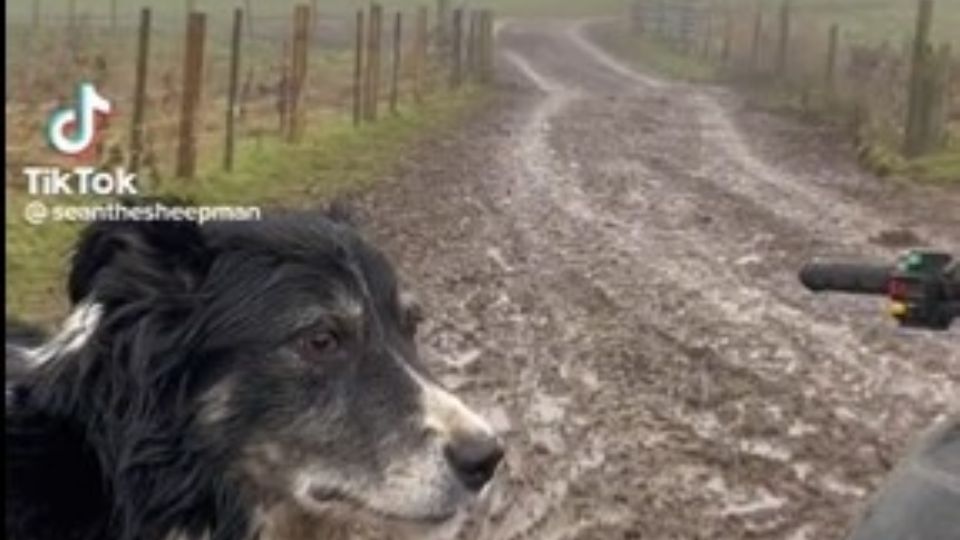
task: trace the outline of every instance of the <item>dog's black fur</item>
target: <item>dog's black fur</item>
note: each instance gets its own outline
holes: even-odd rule
[[[426,375],[418,365],[413,338],[416,321],[399,299],[396,280],[387,259],[360,238],[348,224],[319,215],[292,214],[252,223],[226,223],[201,226],[185,223],[102,223],[90,226],[80,237],[69,276],[68,293],[75,305],[97,306],[96,327],[77,349],[67,349],[29,369],[23,366],[29,347],[41,341],[40,334],[22,331],[13,354],[8,344],[7,360],[20,368],[8,374],[6,536],[15,540],[162,540],[175,536],[216,540],[250,539],[257,536],[256,511],[291,501],[287,485],[301,471],[345,471],[344,475],[364,475],[364,485],[388,482],[388,465],[401,457],[432,453],[428,434],[418,427],[420,391],[406,370]],[[309,487],[319,504],[337,500],[392,517],[444,520],[462,488],[441,483],[446,491],[430,494],[415,508],[363,499],[368,493],[351,491],[350,478]],[[500,456],[495,448],[481,472],[485,483]],[[10,384],[23,394],[11,403]],[[263,459],[264,448],[281,454]]]

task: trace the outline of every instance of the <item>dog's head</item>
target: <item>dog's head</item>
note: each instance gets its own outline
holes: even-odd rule
[[[489,482],[503,454],[499,441],[485,421],[432,379],[419,360],[415,340],[420,308],[400,288],[390,263],[347,224],[316,214],[277,215],[259,222],[209,224],[202,227],[184,224],[101,224],[88,229],[78,246],[70,279],[70,296],[81,306],[95,306],[96,318],[90,339],[119,358],[117,340],[131,356],[150,351],[143,360],[123,360],[129,378],[162,381],[150,405],[173,425],[181,421],[189,433],[189,445],[203,449],[202,459],[222,464],[223,474],[242,483],[263,504],[290,502],[314,514],[345,511],[411,522],[440,523],[456,515]]]

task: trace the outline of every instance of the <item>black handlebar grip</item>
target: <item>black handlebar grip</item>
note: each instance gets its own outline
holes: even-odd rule
[[[800,280],[808,289],[815,292],[834,291],[858,294],[887,295],[889,282],[895,268],[888,266],[854,264],[812,263],[804,267],[800,273]]]

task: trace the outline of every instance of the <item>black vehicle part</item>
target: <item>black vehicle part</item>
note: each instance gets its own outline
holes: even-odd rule
[[[960,317],[960,265],[954,264],[951,256],[944,253],[918,250],[907,253],[894,266],[833,263],[811,263],[800,271],[800,280],[809,289],[815,292],[839,292],[874,295],[886,295],[891,299],[890,312],[903,327],[942,330],[948,329],[954,319]]]
[[[894,470],[866,510],[848,540],[960,540],[960,414],[955,414],[951,418],[935,427]]]

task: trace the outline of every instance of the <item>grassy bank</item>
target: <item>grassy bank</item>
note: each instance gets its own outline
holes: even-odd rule
[[[910,160],[901,157],[899,151],[899,134],[869,125],[859,125],[855,120],[860,111],[856,102],[828,96],[809,85],[766,78],[746,76],[721,66],[715,59],[711,60],[699,53],[685,54],[654,38],[632,34],[625,23],[594,27],[590,36],[600,45],[619,57],[639,68],[671,78],[690,82],[728,84],[737,88],[755,105],[768,110],[816,122],[833,124],[842,129],[848,129],[857,143],[857,156],[864,167],[882,176],[895,175],[907,177],[918,181],[960,184],[960,126],[954,126],[947,145],[943,150],[922,158]]]
[[[270,137],[246,141],[238,148],[236,170],[229,174],[219,171],[216,163],[203,163],[203,173],[194,180],[169,179],[149,190],[149,195],[171,194],[192,199],[198,204],[259,206],[314,207],[333,197],[357,192],[371,187],[420,141],[454,128],[489,99],[488,91],[474,89],[455,94],[437,94],[421,107],[404,109],[395,118],[388,115],[379,123],[356,130],[348,118],[332,118],[307,133],[300,144],[292,146]],[[66,309],[63,293],[65,271],[70,248],[81,225],[61,223],[30,225],[23,217],[25,207],[32,200],[19,183],[6,187],[6,312],[49,324],[59,319]],[[42,199],[48,205],[102,204],[107,201],[65,197]]]

